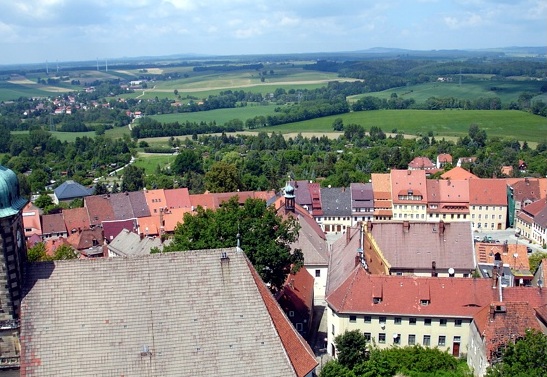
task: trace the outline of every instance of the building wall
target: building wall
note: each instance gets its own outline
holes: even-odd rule
[[[325,295],[327,276],[328,270],[327,266],[322,266],[306,265],[305,267],[309,274],[314,277],[314,302],[321,303],[325,299]]]
[[[427,221],[430,222],[438,222],[442,220],[447,223],[454,222],[465,222],[470,221],[471,216],[469,215],[471,214],[459,214],[453,213],[455,214],[447,213],[431,213],[431,212],[427,214]]]
[[[484,231],[495,230],[502,230],[506,229],[507,219],[507,206],[498,206],[470,205],[470,212],[473,230],[480,230]]]
[[[328,339],[328,353],[333,356],[334,339],[347,331],[358,330],[370,338],[372,342],[382,349],[397,345],[404,346],[416,344],[432,347],[437,347],[441,350],[453,353],[454,348],[460,349],[456,351],[458,357],[467,353],[467,347],[469,340],[471,318],[456,318],[415,316],[392,314],[338,314],[329,305],[327,309]],[[430,337],[428,345],[426,337]],[[412,344],[412,335],[415,339]]]
[[[352,222],[352,216],[323,216],[320,225],[325,233],[339,233],[344,231],[351,226]]]
[[[415,204],[411,203],[399,204],[393,203],[393,220],[399,220],[422,221],[426,221],[426,205],[420,202]]]
[[[481,377],[485,375],[486,369],[489,365],[487,360],[485,346],[481,336],[475,324],[470,325],[470,332],[469,339],[470,337],[469,351],[467,354],[467,363],[472,369],[474,373],[474,376],[479,376]]]

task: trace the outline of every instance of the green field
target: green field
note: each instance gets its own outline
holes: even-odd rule
[[[465,79],[460,86],[459,82],[440,82],[412,85],[400,88],[390,89],[385,91],[362,94],[350,97],[350,101],[355,101],[360,98],[367,96],[373,96],[381,98],[389,99],[394,92],[399,97],[406,99],[412,98],[418,103],[422,103],[431,97],[451,97],[472,100],[482,97],[499,97],[503,104],[508,104],[513,101],[517,102],[519,95],[525,92],[536,93],[540,93],[540,88],[545,83],[540,81],[502,80],[487,80]]]
[[[268,132],[292,133],[297,132],[332,132],[332,124],[335,118],[342,118],[345,124],[355,123],[364,126],[367,130],[372,126],[378,126],[385,132],[391,132],[395,129],[401,133],[412,135],[426,135],[432,130],[435,136],[463,136],[467,134],[471,124],[476,124],[487,132],[489,137],[496,136],[536,142],[547,140],[547,122],[546,118],[515,110],[484,111],[474,110],[441,110],[437,111],[415,110],[379,110],[373,111],[354,112],[337,116],[333,116],[267,128]]]
[[[135,166],[142,168],[144,168],[147,175],[154,174],[158,165],[162,168],[164,168],[169,165],[174,161],[175,157],[174,155],[160,154],[152,155],[144,154],[140,154],[137,158],[134,163]]]
[[[168,114],[152,116],[150,117],[162,123],[172,123],[178,121],[179,123],[187,121],[194,122],[210,122],[214,121],[218,124],[223,124],[228,121],[235,119],[240,119],[243,121],[250,118],[261,115],[265,116],[273,114],[277,105],[248,105],[250,106],[227,109],[219,109],[215,110],[186,113]]]
[[[35,84],[28,84],[24,85],[22,84],[12,83],[4,81],[0,81],[0,101],[6,101],[13,100],[17,99],[21,97],[48,97],[53,96],[62,92],[67,92],[70,90],[66,89]]]

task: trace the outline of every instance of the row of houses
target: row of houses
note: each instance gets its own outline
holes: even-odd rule
[[[419,345],[438,348],[458,357],[465,357],[477,376],[483,376],[488,366],[498,361],[505,343],[522,337],[527,328],[547,332],[547,292],[543,289],[547,270],[547,260],[543,260],[537,270],[532,273],[528,263],[526,244],[518,244],[477,242],[473,240],[473,230],[470,221],[449,222],[409,221],[368,221],[349,226],[329,248],[322,232],[306,226],[312,216],[309,211],[296,203],[292,205],[294,189],[290,184],[284,190],[289,193],[276,204],[279,211],[295,216],[304,227],[300,235],[303,244],[322,246],[304,248],[305,269],[288,278],[285,289],[289,292],[284,299],[283,307],[296,328],[300,330],[310,321],[311,309],[302,306],[304,299],[294,298],[295,303],[287,305],[286,300],[295,290],[303,298],[310,289],[310,278],[314,278],[315,300],[326,300],[327,342],[326,348],[329,354],[336,356],[335,338],[346,331],[360,330],[370,342],[381,348],[396,346]],[[324,255],[323,264],[317,264],[317,255]]]
[[[443,179],[428,179],[425,170],[392,170],[388,173],[372,174],[370,183],[352,183],[349,188],[320,187],[319,183],[304,181],[294,181],[290,183],[295,189],[296,202],[308,211],[326,233],[339,233],[360,222],[370,221],[379,222],[385,221],[454,222],[470,222],[474,231],[502,230],[513,226],[528,227],[522,231],[522,235],[537,243],[544,243],[547,238],[547,228],[543,222],[528,221],[527,226],[523,223],[525,219],[540,219],[541,215],[524,217],[520,215],[521,209],[531,203],[545,201],[547,193],[547,178],[526,178],[484,179],[478,178],[459,166],[441,175]],[[543,209],[545,204],[535,204]]]

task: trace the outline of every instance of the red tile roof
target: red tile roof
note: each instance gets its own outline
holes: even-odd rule
[[[33,234],[42,235],[42,227],[40,219],[40,209],[31,202],[30,202],[24,207],[23,212],[23,222],[25,230],[25,237],[29,237]],[[28,233],[27,229],[31,229]]]
[[[467,180],[473,178],[478,178],[477,176],[460,167],[456,167],[441,175],[441,178],[445,179],[460,180]]]
[[[531,306],[533,308],[539,307],[547,304],[547,290],[542,288],[534,287],[529,287],[520,286],[516,287],[509,287],[503,288],[502,295],[503,293],[503,301],[523,301],[528,302]]]
[[[263,282],[251,263],[247,261],[254,280],[272,320],[277,332],[286,351],[290,361],[298,377],[303,377],[315,369],[318,364],[316,360],[313,352],[307,343],[298,333],[294,328]]]
[[[422,277],[374,275],[369,274],[362,268],[358,266],[337,289],[327,296],[326,300],[333,309],[340,313],[359,313],[392,314],[423,316],[443,316],[471,318],[483,307],[489,304],[496,294],[489,279]],[[381,299],[379,303],[374,303],[373,298]],[[423,304],[421,300],[429,300],[428,304]]]
[[[507,206],[507,189],[505,180],[501,179],[469,179],[469,195],[470,205],[484,205]]]
[[[45,236],[45,234],[59,233],[63,233],[67,231],[63,217],[61,213],[57,214],[50,214],[42,216],[42,232]]]
[[[483,263],[494,264],[496,254],[498,254],[503,264],[507,265],[511,268],[521,270],[529,270],[529,262],[527,252],[527,246],[523,244],[498,244],[477,242],[479,243],[475,243],[475,250],[477,263]],[[517,256],[515,259],[515,253]]]
[[[176,189],[167,189],[164,194],[167,203],[167,207],[172,209],[175,208],[191,208],[191,203],[188,188],[180,188]]]
[[[441,213],[447,212],[452,213],[458,212],[465,213],[469,213],[469,183],[465,180],[440,180],[428,179],[427,184],[428,204],[436,203],[438,206],[437,211]]]
[[[67,209],[63,210],[63,216],[68,232],[70,233],[79,229],[86,229],[90,227],[89,215],[86,208],[82,207],[78,208]]]
[[[509,341],[513,341],[520,337],[524,336],[527,329],[532,329],[541,330],[533,309],[527,302],[492,302],[491,304],[481,309],[474,317],[474,322],[479,333],[483,338],[485,345],[486,357],[489,362],[494,358],[496,358],[495,353]]]
[[[104,221],[109,221],[116,220],[113,209],[109,200],[108,195],[104,195],[100,196],[89,196],[84,198],[84,206],[88,212],[90,224],[91,226],[100,225]]]
[[[425,170],[432,169],[436,168],[436,165],[427,157],[415,157],[408,165],[409,170],[410,169],[414,169]]]
[[[407,196],[411,191],[413,196],[422,196],[422,200],[411,200],[412,204],[427,204],[427,196],[426,173],[422,170],[391,170],[391,188],[392,200],[394,204],[401,203],[407,203],[410,201],[398,199],[400,195]]]
[[[300,312],[313,312],[314,286],[314,279],[308,271],[303,267],[295,274],[290,274],[288,275],[284,286],[278,299],[279,304],[283,309],[285,304],[289,307],[289,306]]]
[[[94,246],[103,245],[103,239],[102,228],[98,227],[94,229],[83,229],[80,233],[80,231],[69,235],[67,241],[77,250],[83,250]]]
[[[167,207],[167,203],[164,191],[163,189],[158,189],[154,190],[146,190],[144,193],[146,200],[146,202],[149,208],[151,216],[158,215],[160,210],[162,210]]]

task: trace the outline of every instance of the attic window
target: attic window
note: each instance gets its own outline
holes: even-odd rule
[[[373,304],[378,304],[382,302],[382,298],[380,297],[373,297]]]
[[[423,306],[428,306],[430,304],[430,300],[426,299],[422,299],[421,301],[420,299],[420,304]]]

